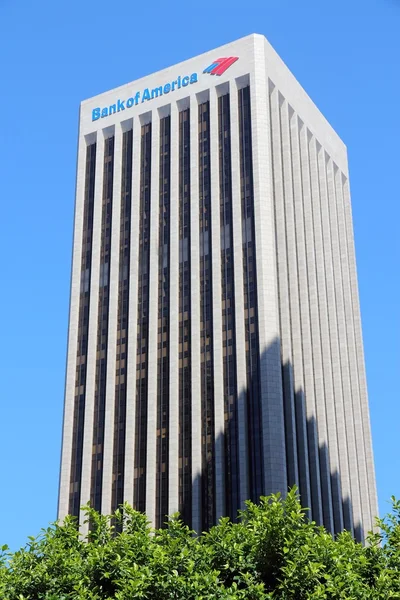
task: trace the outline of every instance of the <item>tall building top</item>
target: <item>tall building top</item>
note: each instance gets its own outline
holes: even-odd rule
[[[252,34],[118,87],[82,101],[81,106],[80,131],[81,135],[86,135],[140,115],[142,123],[146,120],[146,114],[175,102],[181,103],[192,95],[206,94],[211,87],[218,87],[221,94],[226,92],[228,82],[242,78],[245,85],[254,78],[270,86],[275,84],[284,98],[290,98],[290,105],[320,142],[330,155],[342,172],[347,175],[347,151],[344,143],[264,36],[260,34]],[[238,58],[226,69],[214,74],[207,69],[219,59],[231,57]]]

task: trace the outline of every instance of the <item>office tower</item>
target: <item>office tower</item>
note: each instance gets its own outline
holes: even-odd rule
[[[352,226],[346,147],[262,35],[252,35],[81,103],[75,221],[59,515],[77,514],[87,501],[106,514],[126,501],[147,514],[154,526],[162,526],[166,515],[178,511],[196,531],[209,528],[222,514],[234,517],[246,499],[253,499],[297,485],[312,518],[333,533],[347,528],[360,540],[372,526],[377,507]]]

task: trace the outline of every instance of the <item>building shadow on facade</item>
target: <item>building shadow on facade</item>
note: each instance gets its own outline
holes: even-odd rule
[[[333,468],[328,443],[322,441],[317,419],[327,418],[317,412],[325,407],[325,398],[308,399],[303,388],[295,388],[294,368],[290,362],[283,363],[280,358],[280,345],[277,340],[261,355],[259,363],[259,392],[256,406],[254,397],[255,383],[250,381],[250,389],[242,389],[231,410],[230,418],[225,420],[225,432],[215,439],[215,447],[223,448],[223,464],[224,514],[236,521],[237,510],[244,507],[238,500],[232,501],[232,488],[236,499],[240,498],[240,476],[243,471],[239,465],[241,444],[245,443],[247,452],[246,470],[247,474],[248,499],[258,502],[260,496],[280,492],[284,495],[290,487],[297,486],[302,506],[306,509],[309,517],[319,525],[323,525],[333,536],[346,529],[359,541],[363,541],[366,533],[358,515],[353,515],[353,507],[350,495],[343,492],[343,485],[340,469]],[[210,511],[209,501],[215,512],[217,494],[222,493],[218,486],[219,472],[214,457],[203,465],[202,474],[193,474],[192,497],[192,524],[196,531],[208,529],[204,516],[204,511]],[[336,423],[326,423],[325,434],[339,445],[340,441],[337,437]],[[272,403],[260,404],[262,385],[273,399]],[[260,472],[257,466],[257,439],[261,444],[259,450],[263,455]],[[213,479],[216,483],[214,493],[208,488],[210,468],[213,473]],[[232,433],[232,419],[234,423],[235,440],[225,434],[227,430]],[[285,490],[278,484],[274,487],[274,481],[286,481]],[[281,367],[281,372],[278,376],[274,367],[278,363]],[[268,423],[269,431],[263,430],[263,421]],[[244,416],[245,424],[241,423],[238,415]],[[266,409],[269,418],[261,418]],[[275,470],[285,470],[284,476]],[[276,393],[281,400],[276,403]],[[266,490],[266,481],[271,482]],[[334,429],[328,432],[328,426]]]

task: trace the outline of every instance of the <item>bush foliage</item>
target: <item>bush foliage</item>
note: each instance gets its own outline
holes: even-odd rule
[[[344,532],[335,539],[322,528],[309,521],[300,505],[296,491],[292,490],[284,500],[277,495],[262,498],[259,505],[249,502],[235,524],[224,518],[207,533],[196,536],[174,515],[164,529],[152,531],[145,516],[125,505],[111,517],[103,516],[88,507],[84,509],[91,528],[86,540],[78,533],[75,519],[68,517],[63,524],[55,523],[35,538],[30,538],[25,548],[11,554],[4,545],[0,553],[0,598],[6,600],[160,600],[241,599],[256,600],[279,599],[292,600],[315,599],[400,599],[400,502],[393,501],[393,512],[379,523],[379,533],[370,534],[367,546],[356,543],[348,532]]]

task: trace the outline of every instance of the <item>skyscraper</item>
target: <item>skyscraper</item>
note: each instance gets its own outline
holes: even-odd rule
[[[147,514],[155,526],[162,526],[166,515],[178,511],[196,531],[210,527],[222,515],[234,517],[244,501],[297,486],[312,518],[332,532],[348,529],[359,539],[372,527],[377,505],[354,249],[346,147],[262,35],[249,36],[81,103],[68,351],[59,504],[59,517],[75,514],[87,501],[106,514],[125,501]]]

